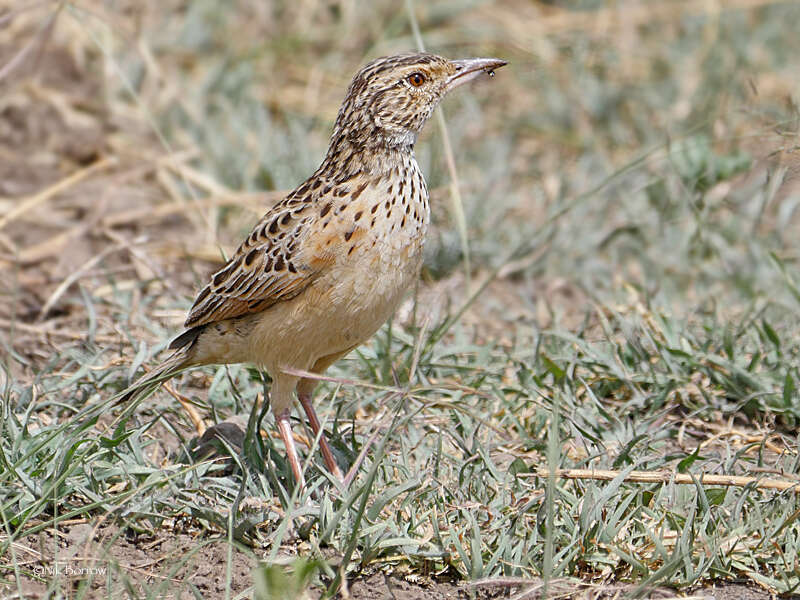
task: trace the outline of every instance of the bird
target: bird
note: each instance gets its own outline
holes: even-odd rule
[[[507,64],[498,58],[449,59],[426,52],[410,52],[375,59],[360,69],[352,79],[336,119],[326,155],[314,174],[267,211],[223,267],[214,273],[197,296],[185,322],[185,330],[169,344],[172,354],[123,393],[122,401],[143,397],[169,378],[189,368],[213,364],[251,363],[268,372],[272,380],[269,401],[294,479],[302,486],[304,478],[291,430],[290,412],[296,395],[318,440],[327,471],[347,485],[354,471],[343,477],[311,401],[318,378],[298,374],[323,374],[328,367],[370,338],[392,315],[421,271],[424,243],[430,219],[429,192],[413,151],[418,135],[440,102],[451,90]]]

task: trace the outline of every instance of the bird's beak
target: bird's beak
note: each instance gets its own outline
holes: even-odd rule
[[[495,58],[471,58],[451,61],[456,70],[448,79],[446,85],[446,91],[448,92],[478,77],[483,73],[493,76],[494,70],[507,64],[507,61]]]

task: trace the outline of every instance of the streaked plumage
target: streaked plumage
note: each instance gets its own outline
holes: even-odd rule
[[[499,59],[471,59],[455,61],[424,53],[385,57],[369,63],[354,77],[338,115],[327,155],[314,175],[267,212],[228,262],[200,292],[184,325],[189,329],[172,342],[173,356],[134,386],[128,397],[186,368],[204,364],[250,362],[266,369],[273,378],[270,401],[297,480],[303,480],[289,431],[289,411],[296,391],[316,433],[319,426],[309,400],[316,381],[287,374],[285,368],[322,373],[328,366],[370,337],[391,315],[418,274],[429,217],[428,191],[412,151],[417,135],[442,97],[450,90],[482,73],[506,64]],[[323,435],[320,444],[330,471],[342,477]]]

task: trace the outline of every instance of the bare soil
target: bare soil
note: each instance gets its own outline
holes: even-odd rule
[[[85,598],[138,597],[162,581],[171,598],[184,599],[225,597],[230,563],[230,592],[233,597],[253,585],[252,571],[263,557],[255,550],[228,552],[227,542],[215,533],[162,531],[155,535],[137,534],[120,528],[119,524],[100,521],[95,524],[77,523],[28,537],[17,546],[17,565],[30,575],[22,578],[22,593],[30,599],[50,597],[55,582],[68,598],[82,590]],[[541,582],[497,579],[471,583],[465,582],[439,581],[400,570],[393,572],[375,572],[351,579],[336,598],[359,600],[453,600],[507,598],[526,592],[533,598],[540,597]],[[711,600],[768,600],[775,596],[749,583],[721,583],[715,586],[679,592],[661,588],[646,593],[643,598],[672,598],[682,595]],[[596,600],[626,597],[636,588],[632,585],[606,586],[599,587],[566,581],[555,581],[551,589],[561,597]],[[322,581],[307,591],[307,599],[315,600],[321,597],[327,581]],[[8,588],[0,593],[12,593],[18,590]]]

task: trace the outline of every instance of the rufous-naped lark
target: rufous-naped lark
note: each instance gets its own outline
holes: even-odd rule
[[[169,377],[188,368],[207,364],[252,363],[266,370],[272,378],[270,402],[295,480],[303,483],[302,472],[291,431],[290,410],[296,392],[331,473],[348,484],[354,470],[344,479],[310,400],[317,380],[297,375],[298,370],[318,374],[369,338],[392,314],[419,273],[430,212],[427,186],[413,153],[417,136],[442,98],[452,90],[507,63],[494,57],[451,60],[428,53],[410,53],[375,59],[354,76],[337,117],[327,154],[315,173],[265,214],[225,266],[214,274],[197,297],[184,325],[188,328],[171,343],[174,354],[127,390],[122,399],[141,398]]]

